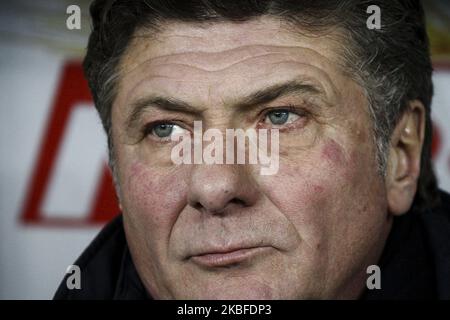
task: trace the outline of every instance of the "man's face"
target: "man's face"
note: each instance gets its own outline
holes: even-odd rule
[[[390,228],[384,181],[378,173],[367,100],[361,87],[340,71],[337,44],[331,38],[302,36],[283,27],[275,20],[263,18],[239,24],[225,23],[205,24],[169,23],[155,36],[140,32],[131,44],[122,62],[118,94],[113,106],[112,123],[120,201],[123,210],[125,231],[135,265],[148,291],[156,298],[212,299],[219,298],[356,298],[365,287],[367,265],[376,263]],[[211,129],[262,128],[279,130],[279,171],[272,175],[260,175],[259,164],[173,164],[170,151],[177,144],[169,138],[174,133],[192,134],[194,121],[202,121],[203,130]],[[247,103],[254,94],[293,83],[298,84],[295,88],[253,104]],[[144,101],[157,101],[147,106]]]

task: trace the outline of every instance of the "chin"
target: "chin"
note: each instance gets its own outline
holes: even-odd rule
[[[240,282],[242,283],[235,286],[227,286],[227,288],[215,287],[211,287],[206,290],[201,291],[203,292],[190,293],[189,297],[196,299],[203,300],[268,300],[283,299],[276,294],[274,290],[263,285],[249,285],[244,282]]]
[[[188,286],[187,289],[193,289],[175,296],[178,299],[211,300],[265,300],[288,299],[293,299],[294,295],[287,283],[271,284],[267,281],[267,277],[263,276],[261,278],[266,280],[260,280],[254,277],[239,276],[233,275],[227,275],[226,278],[219,279],[215,278],[197,282],[197,285]]]

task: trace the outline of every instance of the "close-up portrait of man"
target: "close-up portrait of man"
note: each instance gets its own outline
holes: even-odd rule
[[[121,214],[108,223],[75,263],[81,269],[81,290],[71,290],[66,286],[67,274],[54,296],[58,299],[450,299],[450,196],[438,188],[431,160],[432,137],[431,104],[433,93],[431,58],[423,8],[419,0],[379,1],[351,0],[200,0],[186,1],[164,0],[96,0],[90,6],[92,30],[82,68],[107,137],[110,165]],[[240,159],[238,152],[247,151]],[[244,140],[238,138],[245,131]]]

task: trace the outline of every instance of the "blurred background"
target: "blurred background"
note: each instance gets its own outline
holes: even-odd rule
[[[0,4],[0,258],[0,299],[51,299],[68,265],[72,264],[105,223],[115,215],[118,210],[107,165],[106,138],[103,132],[82,73],[81,64],[90,30],[89,1],[79,0],[45,0],[35,1],[18,0]],[[428,0],[424,3],[427,14],[427,25],[432,47],[435,92],[432,115],[435,126],[433,149],[433,158],[441,188],[450,192],[450,2],[443,0]],[[81,29],[67,29],[66,21],[69,16],[66,11],[70,5],[77,5],[81,10]]]

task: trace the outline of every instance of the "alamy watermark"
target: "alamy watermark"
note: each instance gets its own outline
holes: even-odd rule
[[[371,275],[366,279],[366,285],[369,290],[380,289],[381,289],[381,274],[380,267],[376,265],[371,265],[367,267],[366,272],[366,273]]]
[[[375,5],[371,5],[367,7],[366,13],[370,14],[370,15],[366,21],[366,25],[369,30],[377,29],[377,30],[381,29],[381,10],[379,6]]]
[[[66,25],[67,29],[72,30],[81,30],[81,8],[77,5],[69,5],[66,9],[66,14],[69,15],[66,20]],[[375,5],[369,5],[366,10],[366,13],[370,14],[366,21],[366,25],[368,29],[372,30],[373,29],[381,29],[381,10],[379,6]]]
[[[80,30],[81,28],[81,10],[79,6],[77,5],[69,5],[66,10],[66,14],[70,15],[66,18],[66,25],[67,29],[72,30]]]
[[[260,175],[272,175],[277,173],[279,168],[279,133],[278,129],[257,129],[250,128],[246,130],[240,129],[225,129],[225,137],[219,129],[212,128],[208,129],[203,133],[202,125],[202,121],[194,121],[194,128],[193,139],[191,135],[181,134],[175,134],[171,136],[171,140],[178,143],[173,148],[171,154],[171,159],[174,164],[246,164],[260,164]],[[205,141],[207,143],[204,148]]]
[[[67,277],[66,282],[66,287],[70,290],[76,289],[79,290],[81,289],[81,271],[79,266],[77,265],[69,265],[66,270],[66,274],[71,274]]]

